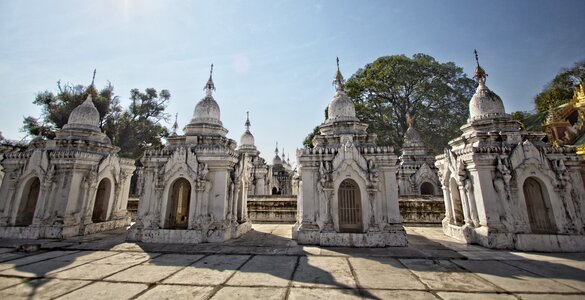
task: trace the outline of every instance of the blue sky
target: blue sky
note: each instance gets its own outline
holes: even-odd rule
[[[271,161],[276,139],[291,157],[309,131],[323,121],[323,110],[335,92],[331,84],[335,69],[335,57],[340,56],[342,73],[348,78],[360,67],[383,55],[426,53],[443,62],[452,61],[471,75],[474,69],[473,49],[478,49],[481,63],[488,73],[488,86],[502,97],[508,112],[533,109],[533,98],[559,70],[585,58],[585,1],[274,1],[169,1],[127,0],[74,1],[0,1],[0,130],[7,139],[21,139],[25,135],[19,131],[24,115],[40,116],[40,108],[31,103],[39,91],[56,89],[56,81],[90,84],[93,69],[97,68],[96,85],[101,88],[110,80],[125,107],[128,103],[130,88],[170,89],[172,97],[167,112],[177,114],[181,129],[190,119],[196,103],[203,97],[210,64],[214,62],[215,97],[221,108],[221,118],[231,137],[238,141],[244,130],[246,111],[250,111],[253,133],[262,156]]]

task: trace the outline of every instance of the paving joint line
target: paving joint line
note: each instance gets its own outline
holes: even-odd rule
[[[293,284],[295,276],[295,275],[300,264],[300,260],[301,256],[297,255],[296,262],[295,260],[295,265],[291,274],[291,277],[288,283],[287,288],[285,292],[284,299],[287,300],[288,300]]]
[[[132,297],[128,299],[130,300],[135,299],[146,293],[151,290],[155,287],[159,285],[162,285],[162,282],[167,279],[185,269],[191,266],[197,262],[211,255],[203,255],[200,258],[187,265],[180,268],[166,277],[162,278],[158,281],[150,283],[145,283],[149,285],[148,286],[147,289],[146,289]],[[161,256],[163,255],[167,255],[165,254],[161,254]],[[133,282],[131,283],[135,283],[137,282]]]

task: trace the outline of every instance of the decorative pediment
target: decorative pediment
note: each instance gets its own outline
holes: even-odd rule
[[[175,150],[169,159],[166,163],[164,167],[164,177],[165,181],[172,177],[176,173],[182,171],[186,172],[191,178],[195,179],[197,176],[197,172],[199,165],[196,155],[191,151],[182,147]]]
[[[417,171],[416,173],[411,176],[416,184],[419,185],[425,182],[437,183],[438,178],[434,170],[430,168],[430,166],[426,163],[424,163]]]
[[[368,165],[366,160],[359,152],[359,151],[351,141],[348,141],[340,148],[338,153],[335,156],[332,162],[332,170],[335,171],[339,170],[342,166],[350,161],[354,161],[364,173],[368,169]]]
[[[540,169],[549,169],[548,163],[542,152],[530,141],[526,140],[515,147],[510,155],[509,159],[512,170],[514,170],[524,165],[532,165]]]

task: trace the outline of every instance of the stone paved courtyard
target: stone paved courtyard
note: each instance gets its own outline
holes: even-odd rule
[[[585,299],[585,251],[581,253],[531,253],[491,250],[477,246],[463,244],[443,235],[440,228],[418,227],[407,227],[409,246],[397,248],[331,248],[300,246],[290,239],[290,225],[256,224],[253,231],[238,239],[219,244],[184,245],[127,243],[124,239],[125,231],[121,230],[61,241],[51,240],[30,241],[0,240],[0,299],[235,299],[446,299]],[[41,244],[41,250],[30,253],[15,250],[21,244]]]

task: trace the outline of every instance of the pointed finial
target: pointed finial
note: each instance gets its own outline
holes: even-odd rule
[[[175,117],[175,121],[172,127],[172,131],[173,129],[172,135],[177,135],[178,123],[178,113],[176,113]]]
[[[336,74],[334,78],[333,84],[336,88],[336,90],[342,90],[344,79],[340,71],[339,64],[339,59],[337,56],[336,60],[337,64],[337,70]]]
[[[205,87],[204,86],[204,90],[206,90],[206,94],[207,96],[211,96],[213,91],[217,90],[216,89],[215,86],[213,82],[212,76],[213,70],[213,64],[211,64],[210,71],[210,75]]]
[[[249,127],[250,129],[251,124],[249,120],[249,111],[245,112],[247,113],[247,119],[245,123],[246,131],[247,132],[249,132]]]
[[[276,140],[276,144],[275,153],[277,156],[279,151],[278,150],[278,143]]]
[[[96,93],[97,95],[97,91],[94,84],[96,75],[96,70],[98,69],[94,69],[91,83],[87,89],[87,93],[89,94]]]
[[[91,84],[93,87],[94,83],[97,69],[94,69],[92,80]]]
[[[285,158],[285,151],[283,147],[282,153],[283,161]]]
[[[486,78],[488,76],[484,69],[480,66],[479,61],[478,54],[477,50],[474,49],[474,52],[477,66],[476,67],[475,74],[474,78],[481,84],[485,84]]]

